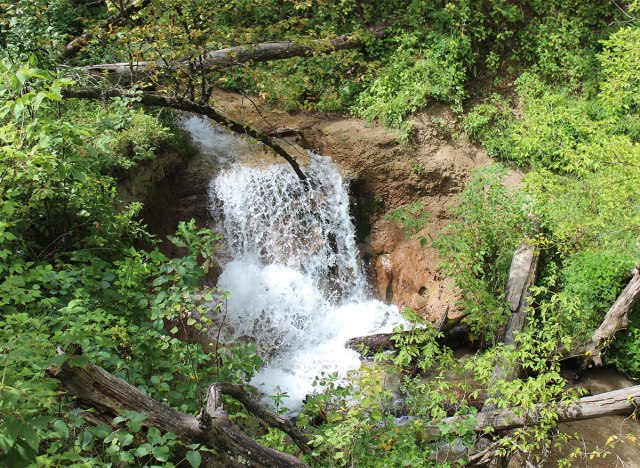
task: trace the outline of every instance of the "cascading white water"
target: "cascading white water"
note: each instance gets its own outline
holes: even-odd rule
[[[210,194],[214,214],[227,241],[228,260],[217,286],[232,293],[228,301],[225,333],[229,339],[248,338],[253,339],[262,355],[267,357],[267,365],[251,381],[266,393],[274,394],[277,386],[289,396],[283,403],[291,410],[297,410],[305,396],[313,390],[312,381],[322,372],[344,374],[360,366],[359,354],[344,347],[344,342],[351,337],[392,330],[394,324],[403,322],[396,307],[368,298],[350,215],[347,188],[336,166],[326,157],[311,154],[311,163],[304,168],[311,185],[306,190],[288,165],[277,163],[261,167],[238,164],[223,169],[212,179]],[[228,133],[206,132],[206,139],[234,139]],[[202,128],[194,122],[185,121],[184,128]],[[191,136],[197,143],[204,133],[200,132]]]

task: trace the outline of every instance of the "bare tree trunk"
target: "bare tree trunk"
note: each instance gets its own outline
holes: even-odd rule
[[[516,346],[515,336],[523,330],[526,324],[527,314],[527,302],[530,295],[530,287],[535,283],[539,258],[534,245],[526,243],[516,250],[512,259],[506,290],[506,297],[512,312],[508,321],[504,337],[504,344],[511,346]],[[491,381],[502,380],[514,380],[522,370],[519,362],[497,362],[492,373]],[[495,409],[495,404],[487,403],[484,408],[491,410]],[[493,396],[488,394],[488,398]]]
[[[301,181],[307,182],[307,178],[294,157],[290,155],[287,151],[270,137],[249,126],[236,122],[219,113],[209,106],[182,99],[172,98],[154,93],[147,93],[135,96],[140,103],[151,106],[167,107],[203,115],[237,133],[246,135],[262,143],[287,161]],[[103,100],[114,97],[124,97],[131,96],[127,91],[114,88],[67,88],[62,90],[63,97],[70,98],[97,100]]]
[[[141,423],[148,427],[155,427],[164,432],[174,432],[185,444],[197,443],[216,450],[230,458],[228,463],[235,465],[242,465],[242,459],[248,466],[270,468],[275,466],[282,467],[303,467],[307,465],[294,456],[267,447],[253,440],[230,421],[221,406],[220,397],[223,393],[238,396],[243,404],[252,399],[248,394],[241,395],[236,387],[225,384],[212,385],[208,390],[206,410],[197,418],[174,410],[149,397],[123,380],[90,363],[83,368],[72,365],[74,356],[70,356],[60,368],[49,368],[48,373],[59,380],[64,388],[84,404],[97,409],[102,415],[117,416],[120,410],[128,410],[143,413],[147,418]],[[304,439],[297,436],[299,430],[277,416],[262,407],[258,416],[268,423],[276,421],[277,426],[294,436],[299,446]],[[254,408],[252,401],[247,408]]]
[[[640,268],[636,267],[633,272],[633,277],[614,303],[607,313],[601,325],[593,334],[589,342],[584,346],[578,349],[577,353],[587,355],[584,359],[584,368],[593,365],[598,366],[602,366],[602,353],[613,339],[617,331],[624,329],[628,327],[628,318],[629,314],[635,305],[640,299]],[[575,351],[570,354],[576,355]]]
[[[250,62],[263,62],[284,59],[299,56],[309,56],[332,53],[337,51],[361,48],[364,42],[356,35],[343,35],[337,37],[314,40],[307,44],[301,44],[290,41],[266,42],[255,44],[238,46],[217,50],[208,51],[198,65],[198,71],[209,70],[215,67],[223,67]],[[142,61],[91,65],[78,68],[88,72],[106,74],[115,80],[129,82],[134,81],[163,69],[178,69],[187,67],[190,63],[187,59],[171,63]],[[367,31],[377,37],[383,37],[384,29],[372,29]]]

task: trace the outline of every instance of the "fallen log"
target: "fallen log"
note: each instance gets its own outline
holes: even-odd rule
[[[636,267],[632,273],[633,276],[626,287],[618,297],[605,316],[602,323],[599,327],[592,335],[589,341],[584,345],[575,350],[572,350],[572,355],[583,355],[583,367],[589,367],[593,365],[598,367],[602,365],[602,354],[613,339],[616,333],[620,330],[627,328],[629,321],[628,317],[634,306],[640,299],[640,268]]]
[[[505,345],[516,347],[515,337],[524,330],[526,324],[528,300],[530,293],[530,287],[535,284],[539,257],[534,245],[528,242],[521,246],[515,251],[513,256],[506,288],[506,298],[511,312],[504,335],[503,341]],[[521,364],[517,362],[502,361],[496,363],[491,376],[491,381],[506,380],[514,380],[521,372]],[[490,402],[485,405],[486,410],[495,410],[495,403]],[[499,395],[488,395],[488,398],[494,398]]]
[[[236,133],[246,135],[260,142],[271,149],[288,162],[300,180],[306,182],[307,178],[294,157],[290,155],[287,151],[270,137],[249,126],[232,120],[205,104],[199,104],[188,100],[168,97],[155,93],[132,94],[125,90],[114,88],[66,88],[61,91],[64,98],[70,98],[96,100],[104,100],[115,97],[134,97],[138,102],[150,106],[165,107],[194,113],[205,116]]]
[[[542,412],[551,409],[557,413],[558,417],[557,422],[563,423],[597,418],[605,416],[624,414],[631,414],[638,410],[640,403],[640,385],[585,397],[575,402],[551,404],[537,404],[533,411],[524,411],[516,408],[498,409],[488,411],[484,410],[472,415],[455,416],[443,419],[442,424],[455,424],[466,418],[472,417],[476,420],[473,429],[479,433],[483,432],[488,428],[492,428],[495,432],[506,431],[526,426],[531,426],[536,424]]]
[[[100,29],[108,30],[113,27],[124,23],[131,16],[148,6],[151,2],[151,0],[142,0],[138,1],[135,1],[125,7],[110,17],[98,27]],[[70,58],[86,47],[93,36],[93,31],[88,31],[86,32],[67,43],[61,54],[61,58]]]
[[[394,333],[381,333],[351,338],[345,343],[345,347],[358,351],[364,350],[369,354],[374,354],[383,351],[396,349],[398,345],[397,341],[393,339]],[[442,338],[438,340],[439,344],[447,346],[451,348],[458,348],[467,345],[469,336],[470,329],[467,324],[459,324],[454,326],[450,329],[442,332]],[[402,331],[398,335],[408,337],[420,329]]]
[[[254,408],[250,396],[240,394],[236,386],[225,384],[214,384],[208,388],[206,406],[199,418],[179,412],[153,399],[131,385],[90,362],[84,367],[72,366],[75,355],[67,355],[68,359],[59,367],[48,368],[47,373],[59,380],[64,388],[84,404],[94,408],[104,416],[115,417],[122,410],[138,411],[147,417],[140,423],[147,427],[155,427],[164,432],[173,432],[181,440],[187,444],[195,443],[203,445],[225,455],[229,459],[224,463],[235,466],[272,467],[303,467],[307,465],[298,458],[265,446],[253,440],[230,421],[222,406],[220,396],[225,393],[239,398],[240,403],[249,403],[246,409]],[[303,439],[297,437],[298,430],[278,416],[261,407],[259,417],[268,424],[279,420],[278,427],[295,436],[299,447]]]
[[[158,70],[169,69],[174,70],[186,68],[192,65],[199,71],[206,71],[216,67],[225,67],[252,62],[262,62],[297,57],[303,57],[331,53],[344,50],[352,50],[362,47],[364,43],[359,35],[353,34],[329,38],[312,40],[305,43],[301,43],[290,41],[277,41],[237,46],[206,52],[197,62],[187,59],[166,63],[162,61],[146,61],[111,63],[90,65],[77,68],[86,72],[105,74],[114,79],[129,81],[136,81],[146,75],[150,75]],[[379,39],[384,36],[384,28],[373,28],[366,31]]]
[[[557,412],[557,423],[565,423],[615,415],[630,415],[638,411],[640,404],[640,385],[586,397],[574,402],[562,403],[538,404],[532,411],[524,411],[518,408],[512,408],[492,410],[483,410],[473,415],[461,415],[446,418],[440,421],[437,425],[448,425],[459,424],[475,417],[473,429],[478,436],[473,446],[467,448],[461,443],[445,443],[437,451],[432,454],[433,458],[439,461],[449,461],[464,458],[468,459],[468,466],[490,466],[499,465],[507,461],[503,455],[498,455],[501,444],[500,439],[491,441],[483,435],[490,429],[492,433],[507,433],[511,430],[524,427],[536,426],[542,413],[551,410]],[[438,429],[430,429],[429,434],[435,437],[440,433]]]

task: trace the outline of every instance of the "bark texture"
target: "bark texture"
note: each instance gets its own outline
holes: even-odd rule
[[[96,365],[89,363],[84,368],[72,366],[73,356],[59,368],[52,368],[48,371],[50,375],[60,380],[62,386],[84,404],[97,409],[100,414],[115,417],[119,410],[137,411],[146,415],[143,425],[156,427],[162,431],[175,433],[184,443],[198,443],[214,449],[228,457],[228,464],[270,468],[274,466],[283,467],[299,467],[308,466],[296,457],[270,448],[256,442],[232,423],[228,418],[220,403],[220,396],[228,391],[232,394],[238,394],[237,389],[223,384],[213,385],[208,389],[206,410],[197,418],[174,410],[149,397],[123,380],[114,376]],[[260,417],[276,421],[279,417],[262,408]]]
[[[290,41],[265,42],[256,44],[231,47],[207,52],[194,65],[198,71],[211,69],[217,67],[224,67],[251,62],[263,62],[301,56],[301,57],[332,53],[337,51],[357,49],[363,46],[363,40],[356,35],[343,35],[337,37],[313,40],[306,43],[298,43]],[[158,70],[187,68],[192,63],[188,60],[181,60],[170,63],[166,63],[162,61],[149,61],[127,62],[91,65],[79,68],[88,72],[106,74],[115,80],[135,81],[147,75],[155,74]],[[383,37],[384,29],[379,28],[368,31],[376,37]]]
[[[146,93],[135,96],[140,103],[150,106],[166,107],[194,113],[205,116],[234,132],[246,135],[260,142],[271,149],[277,154],[287,161],[301,181],[307,181],[306,176],[297,162],[295,157],[291,156],[284,148],[267,135],[260,132],[249,126],[243,125],[226,117],[207,105],[193,102],[188,100],[173,98],[154,93]],[[129,92],[115,88],[67,88],[62,90],[63,97],[70,98],[97,100],[103,100],[114,97],[125,97],[132,96]]]

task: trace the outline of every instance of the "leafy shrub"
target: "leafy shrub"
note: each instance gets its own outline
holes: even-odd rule
[[[636,27],[625,27],[613,34],[603,43],[605,47],[599,57],[602,64],[604,80],[601,85],[601,97],[608,107],[619,113],[637,113],[640,108],[640,83],[638,79],[640,75],[640,29]]]
[[[131,112],[126,126],[119,135],[115,146],[117,151],[131,161],[131,165],[143,160],[154,158],[157,147],[163,142],[169,139],[171,135],[168,128],[164,127],[157,117],[146,113],[141,109]]]
[[[430,99],[452,104],[459,109],[465,95],[466,70],[461,56],[468,54],[469,43],[462,39],[443,35],[433,37],[430,48],[418,49],[411,47],[399,49],[389,60],[388,64],[381,70],[379,76],[369,83],[365,89],[359,96],[356,104],[352,109],[355,114],[369,120],[378,120],[388,127],[400,127],[405,117],[427,104]]]
[[[618,370],[634,379],[640,379],[640,307],[636,306],[630,316],[629,326],[627,330],[620,331],[613,342],[612,346],[605,356],[605,362],[609,364],[615,365]]]
[[[528,216],[527,201],[522,191],[510,192],[502,183],[507,169],[497,164],[475,170],[465,189],[460,195],[453,210],[453,220],[434,242],[444,260],[442,267],[444,273],[453,279],[461,298],[460,305],[463,311],[471,314],[468,318],[475,332],[490,340],[495,339],[497,329],[506,322],[508,311],[504,298],[506,282],[513,254],[519,243],[531,228],[531,222]]]
[[[506,136],[511,127],[513,119],[509,106],[509,102],[504,101],[500,95],[494,94],[484,103],[476,105],[464,117],[463,124],[463,128],[471,141],[477,143],[482,143],[490,155],[505,160],[509,159],[508,143]]]
[[[625,286],[627,276],[634,264],[634,259],[630,252],[614,250],[588,250],[577,253],[569,258],[561,272],[562,293],[575,302],[577,307],[574,313],[563,313],[560,320],[566,333],[576,338],[589,336],[600,324],[604,316],[619,294]]]

